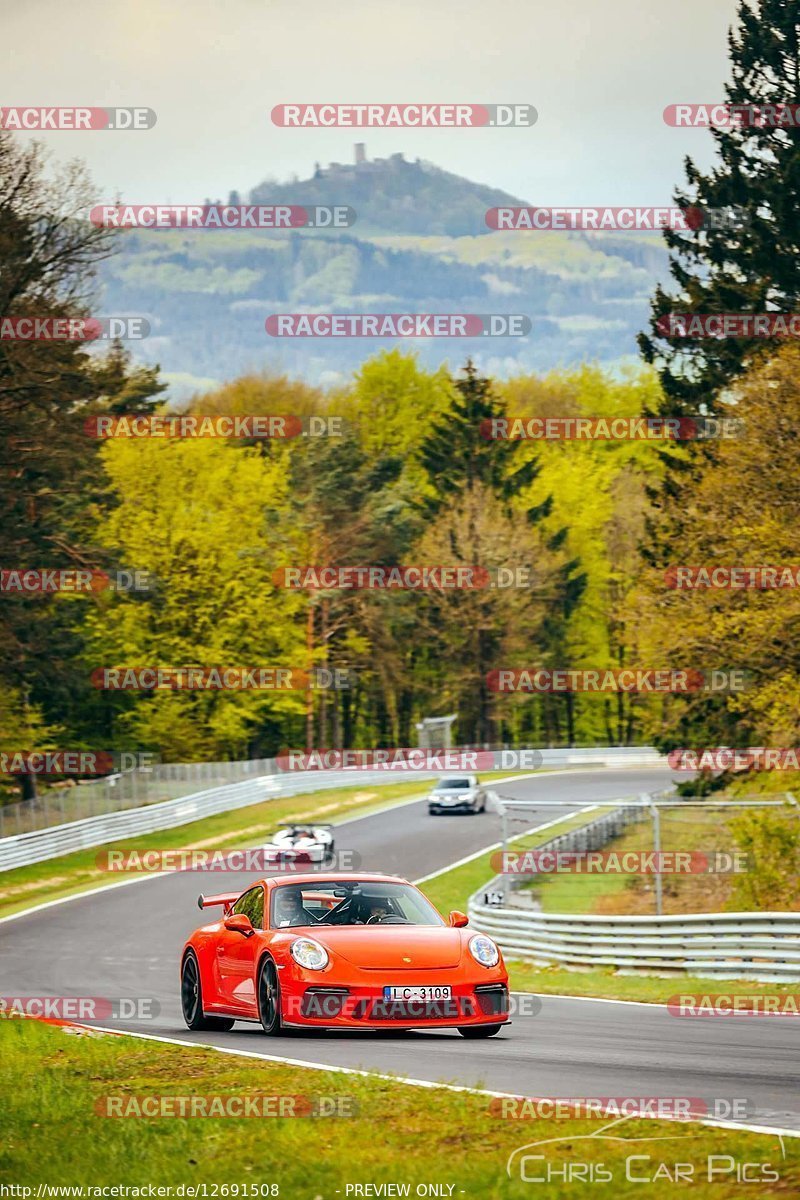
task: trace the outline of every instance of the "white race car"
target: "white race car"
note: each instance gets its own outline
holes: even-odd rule
[[[334,839],[331,825],[308,824],[295,822],[283,822],[279,831],[264,848],[266,862],[278,865],[282,863],[297,863],[322,865],[330,865],[334,860]]]

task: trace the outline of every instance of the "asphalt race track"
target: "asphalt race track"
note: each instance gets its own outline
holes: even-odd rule
[[[577,1097],[690,1097],[748,1100],[752,1108],[748,1124],[800,1130],[800,1020],[789,1017],[679,1019],[669,1015],[667,1008],[544,996],[538,1014],[519,1017],[495,1038],[467,1043],[456,1031],[362,1034],[292,1032],[283,1038],[267,1039],[257,1025],[237,1024],[230,1033],[192,1034],[185,1027],[180,1013],[178,967],[183,940],[203,920],[196,906],[197,893],[244,888],[253,876],[180,872],[76,899],[0,923],[0,993],[7,996],[154,997],[161,1009],[156,1019],[118,1023],[118,1028],[332,1066],[362,1068],[420,1080],[445,1081],[519,1095]],[[416,802],[350,821],[337,827],[337,847],[359,852],[364,870],[380,870],[417,880],[500,839],[497,815],[429,817],[424,803]],[[663,787],[671,780],[667,769],[587,769],[506,783],[499,790],[514,797],[569,800],[577,806]],[[541,825],[571,810],[539,808],[530,813],[530,826]]]

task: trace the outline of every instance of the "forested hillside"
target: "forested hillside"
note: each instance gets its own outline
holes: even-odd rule
[[[104,312],[145,314],[153,324],[152,337],[131,346],[139,362],[158,362],[176,397],[185,398],[195,389],[254,369],[287,372],[316,384],[344,380],[374,348],[360,339],[280,340],[265,336],[264,321],[275,311],[523,313],[534,322],[529,336],[486,339],[417,339],[414,349],[431,369],[446,361],[455,369],[469,352],[483,369],[500,376],[588,360],[610,365],[636,354],[635,335],[645,320],[652,287],[666,272],[666,256],[658,235],[650,233],[491,232],[483,219],[488,207],[524,202],[423,163],[408,163],[396,158],[329,170],[293,183],[259,185],[246,200],[260,203],[347,204],[356,210],[356,224],[344,231],[128,231],[102,272]]]

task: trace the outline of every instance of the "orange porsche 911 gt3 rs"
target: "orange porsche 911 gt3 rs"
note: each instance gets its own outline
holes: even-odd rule
[[[222,905],[223,919],[196,930],[187,941],[181,958],[181,999],[185,1023],[192,1030],[230,1029],[235,1020],[260,1022],[265,1032],[274,1036],[291,1027],[368,1029],[457,1028],[464,1037],[487,1037],[497,1033],[508,1020],[508,976],[499,949],[489,937],[467,930],[467,916],[451,911],[448,923],[414,885],[397,877],[372,874],[354,876],[316,873],[264,879],[244,891],[199,898],[199,906]]]

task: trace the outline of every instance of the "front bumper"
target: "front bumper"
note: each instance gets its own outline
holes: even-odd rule
[[[428,803],[429,812],[456,812],[475,811],[479,805],[479,800],[477,797],[469,799],[468,798],[452,800],[453,799],[446,800],[441,797],[429,796]]]
[[[452,994],[449,1000],[415,1001],[384,1001],[382,985],[361,985],[352,987],[319,985],[301,986],[295,991],[283,992],[281,999],[282,1019],[285,1024],[315,1027],[365,1029],[449,1028],[466,1026],[507,1023],[509,1019],[509,996],[507,983],[499,981],[451,984]]]

